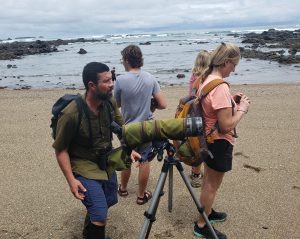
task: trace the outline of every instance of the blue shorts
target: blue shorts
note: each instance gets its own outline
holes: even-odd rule
[[[144,144],[140,145],[137,149],[137,152],[141,155],[141,159],[139,161],[141,162],[152,161],[155,156],[152,152],[152,144],[151,142],[149,143]]]
[[[85,206],[89,215],[91,221],[105,221],[107,218],[108,208],[110,207],[118,202],[117,193],[117,176],[115,171],[109,180],[98,180],[90,179],[80,176],[75,176],[82,184],[86,189],[85,198],[82,202]]]

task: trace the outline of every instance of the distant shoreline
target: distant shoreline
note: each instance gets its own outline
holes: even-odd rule
[[[243,44],[250,44],[245,47],[241,47],[241,53],[242,57],[246,58],[276,61],[283,64],[296,64],[300,63],[300,55],[296,54],[300,51],[300,29],[292,31],[286,30],[281,30],[269,29],[268,31],[264,31],[261,33],[228,33],[227,35],[241,38]],[[76,38],[76,39],[63,40],[61,39],[46,41],[40,40],[24,42],[20,41],[16,41],[11,43],[4,43],[0,42],[0,60],[8,60],[19,59],[25,56],[37,54],[58,52],[57,47],[61,45],[68,45],[69,43],[86,42],[107,42],[107,38],[99,39]],[[269,49],[280,48],[283,50],[272,50],[265,52],[256,49],[260,47],[264,47]],[[151,40],[146,42],[140,42],[139,45],[151,45]],[[85,49],[80,49],[79,54],[86,54]],[[7,65],[8,68],[15,66],[13,65]],[[287,49],[288,54],[287,55],[284,49]],[[21,37],[17,39],[24,39]]]
[[[55,92],[60,91],[77,91],[75,92],[81,91],[85,91],[85,89],[83,88],[36,88],[27,87],[23,88],[13,88],[1,87],[0,85],[0,92],[3,91],[34,91],[39,92],[44,91],[48,92],[53,91]],[[283,83],[265,83],[257,84],[259,83],[247,84],[237,84],[231,83],[229,84],[233,87],[244,87],[251,86],[249,87],[262,86],[266,87],[279,86],[299,86],[300,84],[300,83],[289,83],[291,82],[286,83],[282,82]],[[179,90],[183,88],[182,86],[178,85],[165,85],[161,86],[162,90],[164,90],[162,91],[170,89]],[[187,92],[187,87],[185,87],[186,90]]]
[[[31,42],[24,41],[0,44],[0,59],[9,59],[16,57],[21,60],[4,60],[0,66],[0,88],[11,88],[17,90],[27,90],[33,88],[54,88],[77,89],[83,88],[81,77],[82,61],[87,62],[93,59],[106,59],[105,63],[112,67],[116,67],[117,74],[123,74],[124,70],[116,53],[124,46],[128,44],[139,44],[145,53],[147,62],[143,68],[155,76],[161,87],[186,87],[191,71],[191,66],[199,49],[213,50],[221,41],[231,42],[240,46],[243,64],[240,64],[237,70],[232,76],[232,82],[243,83],[263,83],[300,82],[299,74],[300,70],[300,30],[289,31],[269,29],[260,33],[235,33],[231,31],[213,33],[197,33],[193,34],[179,33],[145,35],[141,34],[131,35],[113,35],[101,36],[97,39],[83,38],[64,40],[59,39],[46,41],[38,40]]]

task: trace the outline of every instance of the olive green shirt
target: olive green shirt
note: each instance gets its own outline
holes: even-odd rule
[[[109,111],[110,107],[107,107],[107,103],[102,102],[100,106],[98,115],[91,111],[87,105],[85,99],[85,94],[82,97],[88,111],[91,124],[93,144],[92,146],[90,142],[90,138],[88,120],[83,111],[82,116],[78,132],[77,133],[79,116],[78,108],[75,101],[73,101],[62,111],[57,123],[56,136],[53,146],[57,151],[61,151],[67,149],[70,157],[70,160],[73,173],[77,174],[90,179],[103,180],[107,180],[113,172],[115,170],[108,164],[106,171],[100,169],[97,163],[98,158],[96,152],[111,146],[112,136],[110,128],[111,120],[111,114]],[[112,96],[111,101],[114,112],[114,120],[120,125],[124,124],[123,120],[114,98]]]

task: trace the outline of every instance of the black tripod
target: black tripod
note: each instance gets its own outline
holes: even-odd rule
[[[211,232],[214,239],[218,239],[218,238],[205,213],[203,208],[200,203],[195,194],[187,176],[185,175],[183,167],[181,163],[178,159],[174,157],[176,151],[174,146],[168,141],[164,141],[164,142],[160,149],[158,149],[158,155],[157,157],[159,161],[162,160],[163,149],[166,149],[167,155],[165,158],[157,184],[155,191],[154,191],[152,199],[148,209],[144,214],[145,218],[144,223],[142,227],[140,232],[139,239],[145,239],[149,237],[150,231],[153,223],[156,219],[155,216],[159,203],[160,198],[163,194],[163,190],[167,175],[169,171],[169,180],[168,203],[168,211],[170,212],[172,211],[173,195],[173,166],[175,165],[181,176],[192,197],[195,204],[199,212],[205,221]]]

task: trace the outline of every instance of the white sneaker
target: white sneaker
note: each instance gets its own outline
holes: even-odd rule
[[[201,187],[202,183],[202,177],[203,177],[201,173],[198,177],[196,177],[191,174],[190,177],[191,186],[195,188],[197,188]]]

